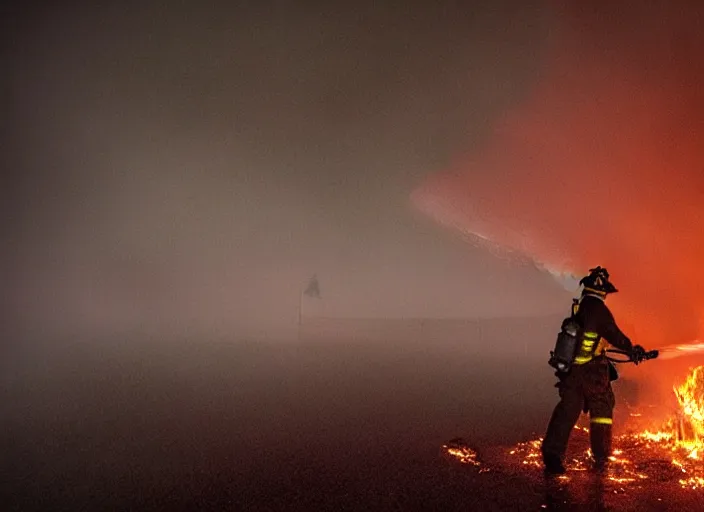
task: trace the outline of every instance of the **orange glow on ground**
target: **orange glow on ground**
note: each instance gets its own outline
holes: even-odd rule
[[[661,425],[639,432],[632,432],[615,437],[613,452],[604,478],[616,484],[638,484],[648,480],[659,479],[676,480],[683,489],[697,490],[704,489],[704,367],[700,366],[694,369],[683,383],[672,388],[680,409],[675,415],[669,418]],[[509,463],[531,469],[542,471],[543,466],[540,452],[541,438],[517,444],[506,451]],[[443,446],[449,456],[477,467],[482,466],[482,462],[475,451],[459,440]],[[568,473],[560,478],[568,481],[571,473],[589,471],[592,461],[591,450],[585,449],[569,456],[565,462]],[[572,437],[584,443],[590,430],[578,424]],[[490,471],[489,467],[483,467],[484,471]]]

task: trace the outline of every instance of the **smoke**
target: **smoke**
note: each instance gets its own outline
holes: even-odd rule
[[[22,1],[9,6],[0,33],[8,103],[7,168],[13,170],[12,182],[4,189],[9,219],[5,289],[18,331],[29,331],[40,338],[58,333],[140,331],[170,334],[198,330],[252,338],[295,335],[300,288],[314,271],[319,273],[326,298],[343,295],[334,314],[390,316],[505,314],[503,295],[514,296],[522,274],[524,292],[555,296],[532,289],[550,282],[533,268],[513,275],[478,252],[443,239],[408,213],[408,194],[429,169],[446,165],[459,146],[486,133],[488,120],[524,95],[525,83],[534,80],[535,59],[552,20],[540,3],[507,0],[478,8],[453,2],[388,6],[373,2],[312,3],[248,2],[167,5],[163,2],[110,2],[99,5],[76,3],[30,7]]]
[[[702,262],[704,258],[704,238],[702,234],[704,186],[704,95],[701,85],[704,75],[704,35],[701,31],[703,7],[680,8],[666,2],[572,3],[558,7],[561,23],[552,36],[552,52],[543,65],[542,76],[529,98],[500,119],[486,145],[459,159],[452,167],[429,178],[414,194],[415,203],[434,216],[470,232],[490,235],[502,244],[524,251],[555,269],[584,272],[593,265],[607,266],[619,291],[610,301],[621,326],[637,343],[653,347],[690,340],[702,334],[704,308]]]

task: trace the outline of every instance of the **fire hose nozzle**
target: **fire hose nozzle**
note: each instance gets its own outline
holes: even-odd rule
[[[659,350],[653,350],[646,352],[643,357],[643,360],[648,360],[657,358],[659,355]]]

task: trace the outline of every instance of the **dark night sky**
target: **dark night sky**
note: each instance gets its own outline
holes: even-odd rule
[[[569,40],[580,57],[580,46],[633,44],[622,55],[637,55],[643,24],[621,14],[623,23],[605,22],[616,15],[603,3],[576,13],[559,2],[503,2],[472,6],[459,2],[422,2],[395,7],[372,2],[241,2],[231,3],[115,2],[101,7],[71,3],[35,5],[20,3],[4,8],[3,65],[10,120],[5,154],[12,177],[8,186],[9,290],[20,330],[35,334],[100,330],[141,329],[178,333],[191,330],[250,336],[281,336],[295,323],[298,289],[314,271],[319,275],[331,314],[353,316],[466,316],[553,312],[564,297],[547,277],[528,265],[509,263],[466,244],[413,210],[408,198],[428,177],[491,145],[497,121],[529,104],[554,69],[556,49]],[[623,12],[635,12],[657,26],[657,14],[625,3]],[[494,185],[501,182],[482,170],[473,173]]]

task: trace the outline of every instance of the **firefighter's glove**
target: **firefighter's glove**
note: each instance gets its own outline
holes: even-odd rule
[[[646,353],[645,349],[639,345],[634,345],[631,351],[631,360],[637,365],[644,360]]]

